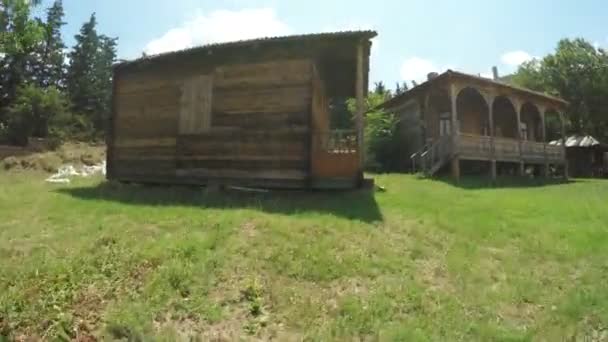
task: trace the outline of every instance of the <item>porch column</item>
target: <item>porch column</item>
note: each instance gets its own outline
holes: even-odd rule
[[[450,87],[451,111],[452,133],[452,147],[454,152],[453,157],[451,163],[452,177],[457,181],[459,181],[461,176],[460,167],[460,163],[458,141],[459,134],[460,132],[458,122],[457,104],[458,90],[455,84],[451,82]]]
[[[517,120],[517,132],[519,151],[520,156],[519,167],[519,174],[520,176],[524,176],[525,172],[525,167],[523,158],[522,143],[523,137],[522,139],[521,110],[522,104],[518,101],[512,101],[516,103],[515,107]]]
[[[497,178],[497,165],[495,149],[495,144],[494,140],[495,136],[494,127],[494,120],[493,105],[495,97],[493,96],[486,100],[488,105],[489,121],[489,125],[490,143],[491,147],[490,156],[490,164],[491,170],[490,174],[492,182],[495,182]]]
[[[364,68],[364,49],[363,42],[360,42],[357,47],[356,66],[356,87],[355,91],[356,95],[356,122],[359,158],[359,177],[363,180],[363,175],[365,164],[364,126],[365,101]]]
[[[549,178],[549,163],[547,153],[547,148],[546,127],[546,108],[542,107],[544,108],[540,108],[541,120],[542,129],[541,133],[541,137],[543,142],[544,160],[544,168],[543,173],[545,178]]]
[[[563,153],[564,173],[564,179],[567,180],[569,179],[569,168],[567,156],[566,135],[565,120],[564,122],[563,112],[559,112],[559,116],[561,125],[562,145],[563,149]]]

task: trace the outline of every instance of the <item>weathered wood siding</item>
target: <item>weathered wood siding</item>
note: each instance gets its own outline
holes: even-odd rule
[[[252,183],[256,180],[304,182],[308,178],[310,147],[311,62],[307,60],[284,60],[279,61],[229,65],[190,67],[189,71],[178,66],[169,70],[158,69],[129,73],[116,77],[113,145],[113,177],[119,179],[145,180],[158,178],[163,181],[179,180],[189,183],[204,183],[211,179],[235,180]]]

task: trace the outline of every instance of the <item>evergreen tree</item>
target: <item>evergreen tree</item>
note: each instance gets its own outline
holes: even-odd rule
[[[56,0],[53,4],[47,11],[47,21],[41,25],[44,27],[44,39],[39,46],[35,62],[33,69],[37,83],[42,87],[54,86],[60,89],[65,86],[65,52],[64,54],[65,45],[62,39],[61,32],[62,26],[66,24],[63,20],[64,14],[62,0]]]
[[[96,28],[97,22],[94,12],[88,22],[83,25],[78,35],[75,36],[76,44],[70,55],[70,65],[68,69],[67,84],[74,112],[86,115],[94,124],[97,130],[104,129],[104,124],[109,112],[110,108],[112,81],[112,65],[116,58],[116,51],[117,39],[98,34]]]
[[[116,59],[117,51],[116,52],[117,43],[117,39],[102,35],[100,38],[100,48],[96,59],[95,72],[96,86],[99,102],[98,101],[97,115],[94,119],[94,125],[99,130],[105,128],[105,124],[109,116],[111,109],[112,85],[112,67]]]
[[[400,95],[407,92],[409,89],[407,84],[408,83],[404,81],[401,83],[397,82],[396,85],[395,96]]]
[[[382,81],[375,83],[375,88],[373,92],[377,95],[383,96],[386,100],[390,99],[392,96],[392,95],[389,89],[388,90]]]
[[[96,27],[97,23],[95,13],[90,16],[90,20],[83,25],[79,33],[75,36],[76,44],[73,49],[69,54],[70,62],[67,78],[67,87],[74,111],[78,113],[86,115],[92,118],[95,109],[92,103],[95,96],[95,88],[94,63],[99,43],[99,38],[96,31]]]

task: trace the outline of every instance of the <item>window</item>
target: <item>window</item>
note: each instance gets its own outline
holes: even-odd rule
[[[440,136],[446,136],[451,135],[452,128],[451,121],[451,114],[449,113],[442,113],[440,116],[440,127],[439,125],[440,131]]]

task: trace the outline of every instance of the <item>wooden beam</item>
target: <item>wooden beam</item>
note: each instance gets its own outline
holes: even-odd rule
[[[455,84],[451,82],[450,87],[451,113],[452,125],[452,147],[455,152],[452,159],[451,164],[452,176],[454,180],[459,181],[461,176],[460,169],[460,159],[458,151],[458,142],[459,130],[458,119],[457,104],[458,90]]]
[[[490,174],[492,182],[495,182],[497,179],[497,168],[494,137],[495,136],[494,127],[494,114],[493,109],[494,97],[490,100],[486,100],[488,105],[489,124],[490,144]]]
[[[569,168],[567,156],[566,135],[566,131],[565,124],[562,112],[559,112],[559,116],[561,125],[562,145],[563,149],[563,153],[564,173],[564,179],[567,180],[569,179]]]
[[[524,177],[525,169],[523,154],[523,143],[521,119],[521,110],[522,106],[520,101],[515,99],[511,99],[511,101],[514,105],[516,113],[517,121],[517,132],[519,151],[519,175]]]
[[[358,144],[360,160],[359,159],[360,177],[363,180],[363,173],[365,164],[365,160],[364,129],[365,96],[364,73],[364,43],[362,40],[357,47],[357,54],[356,58],[357,62],[356,73],[356,124],[358,139]]]
[[[118,79],[118,74],[115,69],[113,69],[112,86],[111,113],[109,120],[107,121],[106,140],[107,151],[106,152],[106,178],[110,180],[115,178],[115,174],[114,151],[115,147],[116,137],[116,123],[117,119],[116,117],[118,112],[117,107]]]
[[[540,109],[541,118],[542,132],[542,136],[544,156],[544,162],[543,173],[545,178],[549,178],[550,174],[549,169],[549,164],[547,152],[547,148],[546,127],[546,107],[545,109],[544,107]]]

